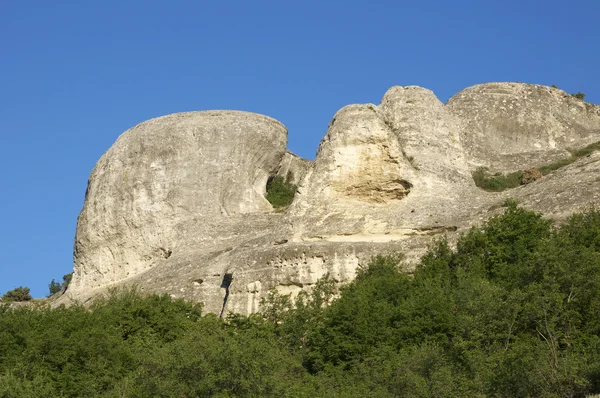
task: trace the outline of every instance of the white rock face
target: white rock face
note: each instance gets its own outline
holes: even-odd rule
[[[267,116],[232,111],[211,111],[176,114],[151,120],[126,131],[100,160],[91,174],[85,202],[77,227],[74,277],[66,295],[57,302],[84,301],[109,287],[135,283],[144,290],[203,302],[207,311],[223,315],[230,311],[245,314],[256,312],[269,289],[292,295],[309,289],[327,272],[340,284],[346,283],[376,254],[404,252],[408,271],[434,237],[445,235],[452,241],[458,233],[498,212],[505,199],[511,196],[524,206],[559,218],[591,204],[600,204],[600,158],[594,154],[529,185],[500,193],[487,193],[475,187],[470,173],[481,164],[503,171],[527,167],[568,154],[567,148],[578,148],[600,140],[600,107],[566,96],[562,91],[547,87],[512,83],[493,83],[465,89],[443,105],[431,91],[418,87],[391,87],[379,105],[348,105],[336,113],[313,161],[300,158],[286,150],[287,128]],[[275,211],[264,198],[267,179],[276,175],[289,177],[298,187],[293,203],[285,212]]]
[[[287,131],[282,124],[268,117],[244,112],[222,111],[208,111],[177,114],[156,118],[138,125],[124,133],[100,160],[91,174],[84,207],[79,217],[75,246],[75,268],[71,291],[93,289],[126,279],[153,267],[157,262],[170,257],[174,249],[181,243],[190,223],[194,233],[202,234],[201,241],[213,238],[213,228],[218,225],[220,219],[238,214],[270,211],[271,207],[264,197],[267,178],[276,171],[285,152]]]
[[[339,111],[334,118],[327,133],[320,146],[315,163],[315,171],[311,180],[313,190],[311,196],[319,200],[331,199],[350,200],[374,203],[385,203],[395,200],[400,200],[407,196],[412,185],[408,179],[415,180],[415,171],[403,154],[398,141],[392,132],[378,115],[374,105],[350,105]]]
[[[285,155],[281,161],[279,169],[277,172],[277,175],[286,178],[287,182],[297,185],[300,183],[312,167],[312,161],[298,157],[298,156],[288,151],[286,151]]]
[[[580,100],[554,87],[516,83],[486,83],[464,89],[449,100],[447,106],[448,110],[462,121],[464,128],[460,130],[467,157],[472,165],[488,166],[497,171],[511,171],[530,168],[562,158],[569,155],[568,149],[581,147],[598,140],[600,121],[600,107]]]
[[[431,91],[420,87],[411,86],[409,87],[392,87],[385,95],[379,107],[385,121],[393,130],[403,148],[403,152],[413,166],[419,170],[421,175],[427,174],[428,183],[434,184],[433,180],[437,180],[442,183],[470,184],[471,180],[460,135],[461,128],[459,119],[451,114]]]
[[[460,140],[458,120],[445,111],[443,104],[428,90],[416,87],[392,87],[379,105],[349,105],[336,113],[319,147],[312,172],[300,186],[297,197],[288,213],[294,227],[294,241],[321,240],[355,242],[378,242],[403,241],[418,235],[422,231],[457,227],[454,218],[464,213],[460,209],[465,198],[477,191],[470,175]]]

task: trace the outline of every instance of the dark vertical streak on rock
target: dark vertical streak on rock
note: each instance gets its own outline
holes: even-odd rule
[[[221,283],[221,288],[225,288],[225,295],[223,301],[222,309],[219,316],[222,319],[225,313],[228,299],[229,295],[229,288],[233,279],[233,274],[229,273],[226,273],[223,278],[222,285]]]

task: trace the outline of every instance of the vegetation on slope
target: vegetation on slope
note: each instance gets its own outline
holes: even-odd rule
[[[476,186],[487,191],[498,192],[517,187],[523,184],[523,178],[525,171],[518,171],[506,174],[500,173],[494,173],[485,167],[478,167],[472,174]],[[600,150],[600,142],[595,142],[583,148],[573,150],[569,150],[571,156],[535,168],[543,176],[548,174],[558,169],[573,163],[579,159],[588,155],[597,150]]]
[[[0,397],[96,397],[203,397],[579,397],[600,392],[600,212],[594,210],[574,215],[559,229],[536,213],[526,211],[509,202],[506,211],[460,237],[455,250],[444,240],[437,241],[421,259],[413,277],[400,272],[400,257],[378,257],[359,271],[355,280],[336,293],[332,279],[325,276],[310,294],[302,293],[296,300],[272,292],[265,300],[262,313],[249,316],[231,316],[225,320],[201,312],[201,306],[163,296],[142,297],[133,290],[115,293],[88,310],[81,307],[40,309],[0,307]]]
[[[297,187],[291,182],[292,178],[291,173],[285,178],[282,176],[276,176],[269,179],[266,188],[266,198],[275,209],[285,209],[292,203]]]
[[[30,294],[30,288],[21,286],[7,292],[2,296],[2,300],[6,302],[17,302],[28,301],[32,300],[32,296]]]
[[[70,283],[72,278],[72,272],[67,274],[63,275],[63,282],[61,283],[57,282],[53,278],[50,284],[48,286],[49,290],[49,294],[48,297],[49,297],[59,292],[66,290],[66,289]]]

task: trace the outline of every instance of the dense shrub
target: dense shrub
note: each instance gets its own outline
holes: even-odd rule
[[[355,385],[384,387],[379,396],[529,396],[548,397],[579,396],[600,392],[599,368],[600,349],[600,213],[594,210],[573,216],[558,230],[538,214],[519,208],[509,200],[506,211],[460,237],[456,249],[452,250],[445,240],[437,241],[423,257],[411,279],[399,270],[396,259],[378,257],[348,285],[342,289],[341,296],[324,311],[322,321],[311,329],[304,355],[306,366],[315,375],[332,374],[332,369],[343,372]]]
[[[2,296],[2,300],[9,302],[19,302],[32,300],[30,293],[30,288],[21,286],[9,291]]]
[[[507,174],[497,173],[492,174],[487,167],[479,167],[471,174],[477,187],[481,188],[487,191],[498,192],[503,191],[507,189],[514,188],[521,185],[523,174],[521,171]]]
[[[279,176],[272,177],[268,180],[266,188],[266,198],[275,209],[283,209],[287,207],[292,203],[297,187],[289,181],[291,181],[290,174],[286,178]]]

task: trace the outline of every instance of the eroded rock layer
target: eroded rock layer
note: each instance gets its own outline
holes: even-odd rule
[[[79,216],[75,246],[74,277],[67,294],[58,301],[86,300],[114,285],[137,284],[141,289],[204,302],[206,310],[223,315],[230,311],[246,314],[258,311],[261,299],[271,288],[287,295],[310,289],[326,272],[342,285],[354,278],[357,269],[378,253],[404,252],[408,271],[433,237],[445,235],[454,240],[458,233],[496,213],[507,197],[515,198],[523,205],[557,218],[598,203],[600,190],[600,154],[594,153],[550,175],[507,192],[489,193],[475,187],[471,174],[477,166],[486,166],[498,171],[525,169],[570,155],[569,150],[600,141],[600,107],[572,97],[555,88],[514,83],[488,83],[463,90],[443,105],[430,90],[417,87],[391,87],[378,105],[348,105],[335,114],[312,162],[286,151],[287,128],[267,116],[235,111],[211,111],[176,114],[147,121],[125,132],[99,161],[91,174],[83,210]],[[274,209],[265,199],[266,180],[279,174],[298,186],[293,203],[286,211]]]

